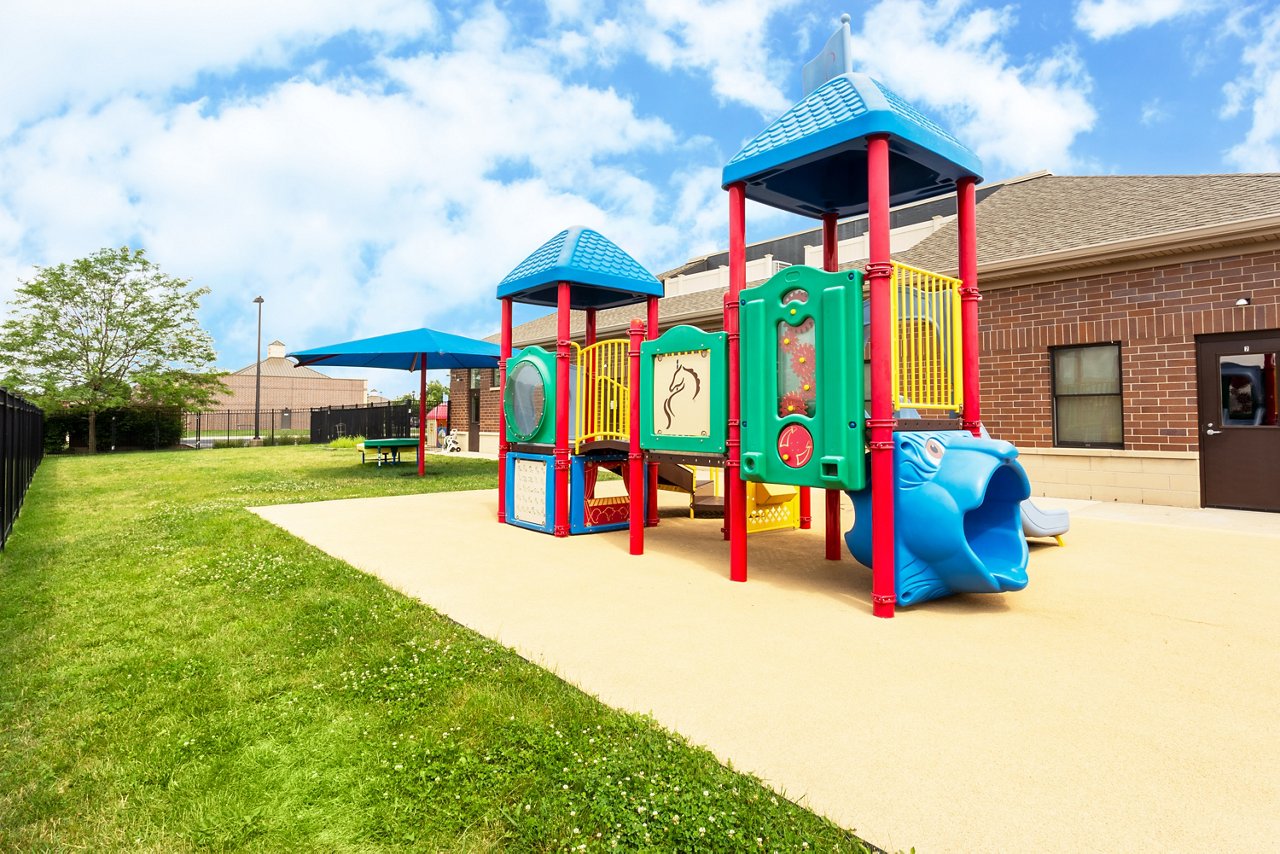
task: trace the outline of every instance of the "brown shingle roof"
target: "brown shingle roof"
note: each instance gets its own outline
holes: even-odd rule
[[[1001,262],[1167,236],[1172,240],[1181,233],[1221,225],[1280,216],[1280,173],[1170,176],[1044,176],[1010,184],[983,201],[977,208],[980,269]],[[944,273],[956,269],[957,226],[954,220],[898,258],[901,262]]]
[[[262,367],[261,372],[262,376],[283,376],[318,379],[334,379],[334,378],[307,367],[295,367],[294,361],[281,357],[269,357],[261,361]],[[235,372],[231,375],[256,375],[255,364],[251,364]]]
[[[1124,250],[1129,257],[1151,257],[1231,242],[1228,232],[1248,233],[1250,221],[1267,225],[1267,231],[1280,234],[1280,221],[1273,226],[1267,220],[1280,217],[1280,174],[1105,176],[1055,176],[1045,173],[1010,182],[978,204],[979,268],[987,282],[993,278],[992,265],[1026,269],[1041,265],[1064,269],[1100,263],[1105,246]],[[954,219],[913,248],[894,257],[896,261],[948,274],[956,269],[957,226]],[[720,310],[726,289],[719,288],[661,299],[659,311],[665,326],[684,317],[706,317]],[[555,312],[514,328],[513,345],[544,344],[555,340]],[[631,319],[646,316],[643,303],[600,312],[597,318],[599,332],[624,330]],[[571,335],[581,337],[585,321],[582,312],[573,312]],[[1167,242],[1163,248],[1133,248],[1137,241]],[[1196,237],[1195,231],[1217,230],[1212,237]],[[1074,253],[1080,256],[1069,260],[1053,260]],[[1240,222],[1240,229],[1221,227]]]
[[[664,324],[681,322],[681,317],[701,317],[721,310],[727,288],[715,288],[707,290],[667,297],[659,300],[659,312]],[[517,347],[554,341],[556,334],[556,316],[554,312],[513,328],[513,345]],[[616,332],[626,329],[631,319],[645,319],[647,315],[645,302],[597,312],[597,329],[599,333]],[[580,337],[585,331],[585,313],[574,311],[571,318],[571,336]],[[497,341],[498,336],[490,336],[488,340]]]

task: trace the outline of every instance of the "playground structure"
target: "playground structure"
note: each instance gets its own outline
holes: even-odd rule
[[[908,605],[958,592],[1006,592],[1025,587],[1028,552],[1020,509],[1031,490],[1013,445],[984,437],[979,389],[975,206],[981,164],[959,142],[877,81],[852,69],[848,15],[820,55],[804,69],[805,96],[730,160],[721,179],[729,195],[729,290],[724,300],[723,333],[677,325],[658,336],[660,281],[600,233],[580,227],[561,231],[517,266],[497,287],[502,308],[499,520],[561,536],[629,528],[631,554],[643,553],[644,527],[657,523],[657,489],[688,491],[694,516],[700,499],[722,499],[732,581],[746,581],[748,532],[811,525],[811,489],[823,490],[827,559],[841,559],[840,494],[847,491],[855,506],[855,524],[844,540],[855,557],[873,570],[873,614],[891,618],[897,602]],[[746,290],[745,203],[748,199],[823,221],[823,270],[795,265]],[[954,192],[957,201],[959,277],[949,277],[895,263],[889,255],[890,206]],[[557,307],[556,351],[532,347],[512,355],[513,302]],[[863,213],[868,218],[870,255],[864,271],[838,269],[836,221]],[[596,340],[597,310],[644,301],[648,319],[632,321],[628,339]],[[619,473],[626,496],[597,494],[599,471]],[[585,311],[585,343],[570,341],[570,312]],[[699,482],[699,467],[723,470],[723,488],[715,477]],[[1055,535],[1051,518],[1038,535]]]

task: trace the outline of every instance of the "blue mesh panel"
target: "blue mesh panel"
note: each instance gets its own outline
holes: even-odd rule
[[[568,228],[549,240],[528,256],[502,280],[501,284],[535,274],[541,271],[549,269],[557,265],[566,239],[569,233]]]
[[[868,112],[865,103],[848,77],[842,76],[832,79],[795,105],[740,151],[729,163],[736,163],[813,134]]]

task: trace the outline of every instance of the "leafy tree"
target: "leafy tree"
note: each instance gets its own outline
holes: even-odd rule
[[[445,387],[439,380],[430,380],[427,385],[426,390],[426,407],[428,411],[438,405],[443,401],[446,391]]]
[[[427,410],[431,409],[443,402],[447,389],[439,380],[431,380],[427,383],[425,400]],[[411,404],[416,403],[416,396],[412,393],[406,393],[392,401],[397,404]]]
[[[11,304],[12,314],[0,327],[0,360],[9,381],[32,396],[48,410],[72,408],[89,414],[89,451],[96,451],[96,416],[104,410],[136,403],[194,408],[211,404],[216,393],[225,390],[218,373],[208,370],[215,357],[212,339],[195,318],[199,299],[209,293],[209,288],[190,288],[190,281],[167,275],[145,257],[144,250],[103,249],[86,258],[39,269],[32,279],[21,283]]]

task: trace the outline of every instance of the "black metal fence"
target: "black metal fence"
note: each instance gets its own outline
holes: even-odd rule
[[[43,456],[44,414],[42,410],[29,402],[0,388],[0,550],[4,547],[21,507],[28,487]]]
[[[416,404],[389,403],[348,406],[315,408],[310,411],[310,441],[314,444],[323,444],[345,436],[361,436],[368,439],[397,438],[416,436],[418,413]]]
[[[188,411],[183,414],[183,430],[181,442],[192,447],[207,448],[223,444],[227,445],[244,444],[255,436],[255,410],[235,410]],[[258,436],[269,444],[301,444],[310,441],[311,411],[306,409],[297,410],[285,409],[263,409],[257,412]]]

